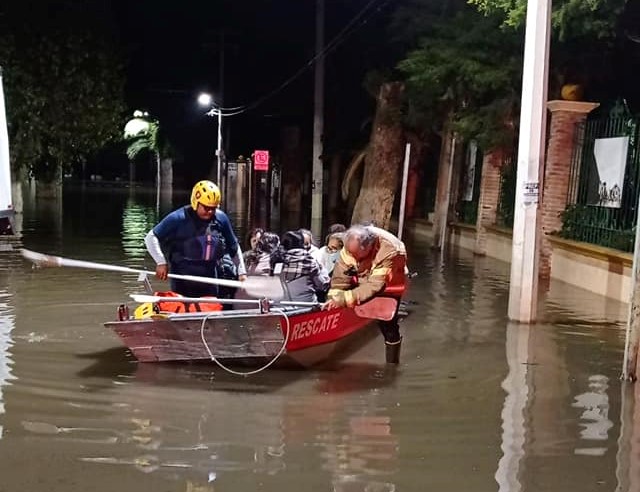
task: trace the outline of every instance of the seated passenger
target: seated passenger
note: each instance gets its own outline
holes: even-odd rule
[[[256,246],[259,239],[264,232],[263,228],[253,228],[249,233],[247,237],[247,242],[248,248],[244,251],[243,256],[245,263],[252,258],[251,257],[256,255]]]
[[[313,235],[310,230],[301,228],[297,231],[302,234],[304,241],[304,248],[311,252],[311,253],[315,253],[318,249],[315,243]]]
[[[343,247],[343,233],[334,233],[328,235],[325,241],[325,245],[320,248],[315,252],[312,252],[312,255],[327,271],[331,275],[340,253],[340,251]]]
[[[246,259],[246,267],[248,275],[270,275],[271,271],[271,265],[270,261],[272,253],[277,250],[280,244],[280,240],[276,233],[270,232],[262,232],[253,250],[253,254]]]
[[[288,297],[292,301],[318,302],[318,293],[324,294],[329,289],[330,278],[327,272],[309,252],[305,247],[304,238],[300,231],[289,231],[282,235],[280,247],[271,255],[271,265],[274,275],[280,275]],[[278,265],[281,265],[281,271],[278,271]]]
[[[334,223],[329,226],[327,232],[328,235],[336,233],[342,233],[346,232],[347,228],[346,226],[340,223]]]

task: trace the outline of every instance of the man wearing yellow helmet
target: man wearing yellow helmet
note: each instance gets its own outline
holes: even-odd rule
[[[184,206],[170,213],[147,234],[145,241],[147,249],[156,262],[156,276],[160,279],[165,280],[170,269],[172,273],[217,278],[222,276],[223,258],[226,254],[234,261],[240,281],[246,279],[246,271],[239,244],[228,216],[218,208],[221,200],[221,194],[217,185],[210,181],[204,180],[198,182],[192,189],[190,205]],[[218,286],[172,279],[171,284],[172,290],[188,297],[219,295]]]

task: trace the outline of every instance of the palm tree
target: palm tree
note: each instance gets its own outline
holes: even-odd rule
[[[161,158],[160,129],[158,121],[150,118],[148,112],[134,111],[134,118],[127,123],[124,134],[125,139],[128,143],[126,153],[131,163],[135,158],[143,152],[149,152],[154,155],[156,162],[156,211],[159,212],[160,198],[161,174],[160,170],[161,166]]]

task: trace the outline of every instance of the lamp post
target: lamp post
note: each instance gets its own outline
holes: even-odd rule
[[[217,147],[216,151],[217,161],[216,184],[220,187],[222,160],[222,113],[221,109],[214,106],[212,95],[205,93],[201,93],[198,97],[198,102],[201,106],[210,107],[212,108],[207,114],[211,116],[213,115],[217,115],[217,121],[218,125],[217,132]]]

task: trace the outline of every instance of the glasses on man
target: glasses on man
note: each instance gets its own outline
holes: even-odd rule
[[[201,203],[199,205],[202,207],[203,211],[207,213],[211,213],[215,212],[216,207],[214,207],[206,206]]]

